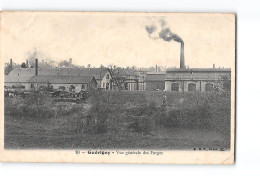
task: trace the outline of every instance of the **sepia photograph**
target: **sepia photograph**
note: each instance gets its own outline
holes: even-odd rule
[[[1,76],[1,114],[1,160],[21,162],[58,162],[153,163],[230,164],[234,164],[235,106],[235,45],[236,19],[235,14],[227,13],[130,13],[108,12],[8,12],[1,12],[1,66],[5,72]]]

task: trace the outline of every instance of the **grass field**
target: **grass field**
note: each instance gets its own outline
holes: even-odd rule
[[[40,116],[36,112],[33,103],[29,104],[25,99],[5,99],[5,148],[8,149],[107,149],[159,149],[182,150],[191,150],[199,148],[214,149],[223,149],[228,150],[230,147],[230,95],[218,93],[189,93],[183,94],[172,92],[154,92],[125,91],[121,92],[99,92],[95,94],[83,104],[65,103],[57,103],[48,101],[40,106],[41,113],[46,114]],[[163,105],[163,93],[167,98],[167,105]]]

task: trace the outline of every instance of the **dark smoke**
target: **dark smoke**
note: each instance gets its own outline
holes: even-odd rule
[[[162,30],[159,33],[159,38],[160,38],[164,40],[164,41],[168,41],[168,42],[172,41],[172,40],[180,43],[184,43],[184,42],[178,35],[171,32],[170,28],[166,28],[164,27],[168,24],[167,23],[164,19],[163,19],[159,20],[159,21],[161,25]],[[150,38],[157,39],[159,39],[156,37],[151,37],[151,33],[152,35],[157,29],[158,28],[154,25],[150,25],[152,26],[146,26],[145,28],[148,33]]]
[[[176,34],[172,33],[170,29],[168,28],[164,28],[166,29],[161,29],[163,30],[159,33],[159,37],[166,41],[171,42],[169,41],[173,40],[177,42],[183,43],[183,40]]]

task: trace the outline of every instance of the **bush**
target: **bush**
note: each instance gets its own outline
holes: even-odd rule
[[[15,99],[5,99],[4,104],[5,104],[4,107],[4,111],[5,115],[9,115],[14,116],[21,115],[23,114],[23,110],[25,106],[25,105],[22,100],[23,99],[19,99],[13,98]]]
[[[129,124],[128,128],[133,131],[139,133],[143,135],[151,134],[151,132],[155,131],[156,127],[156,126],[154,118],[152,118],[146,115],[142,116],[132,117],[132,120],[133,122]]]

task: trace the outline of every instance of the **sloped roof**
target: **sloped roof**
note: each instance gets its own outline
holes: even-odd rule
[[[165,81],[165,72],[148,72],[146,76],[145,80],[149,82],[150,81]]]
[[[107,68],[74,68],[62,67],[58,68],[55,67],[51,68],[43,68],[45,69],[39,68],[38,70],[38,74],[39,76],[43,75],[48,76],[94,76],[96,80],[101,79],[102,79],[109,69]],[[11,76],[35,76],[35,68],[15,68],[8,74]]]
[[[32,76],[17,76],[8,75],[4,76],[4,82],[7,83],[25,83],[29,81]]]
[[[15,68],[7,75],[10,76],[34,76],[35,74],[35,69],[33,68]]]
[[[39,76],[34,76],[29,79],[28,82],[40,82],[44,83],[61,84],[79,84],[90,83],[93,79],[96,82],[95,78],[92,76],[59,76],[45,75],[41,75]]]

